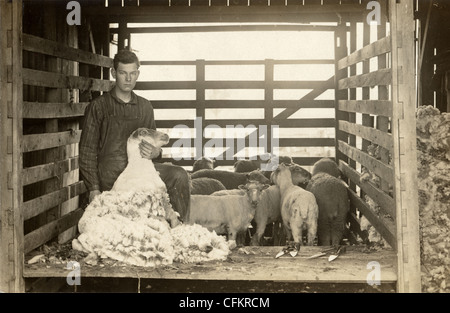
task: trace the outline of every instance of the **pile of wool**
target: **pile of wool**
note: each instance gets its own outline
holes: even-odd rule
[[[115,192],[109,191],[103,193],[95,198],[86,209],[78,224],[80,233],[79,237],[72,242],[74,249],[79,250],[104,258],[109,258],[129,264],[140,266],[155,266],[163,264],[172,264],[174,253],[170,231],[170,226],[166,220],[166,208],[171,208],[168,196],[165,192],[150,194],[142,191],[130,192]]]
[[[219,260],[225,260],[229,253],[229,247],[224,236],[218,236],[214,231],[210,232],[207,228],[197,224],[193,224],[191,225],[180,225],[172,229],[171,230],[175,255],[174,261],[184,263],[195,263],[204,261]]]
[[[171,218],[167,213],[173,212],[167,192],[162,191],[151,194],[147,191],[119,192],[107,191],[96,197],[86,209],[78,224],[80,232],[79,238],[72,240],[72,248],[88,253],[89,260],[95,260],[99,257],[112,259],[135,266],[152,267],[171,264],[175,261],[186,263],[226,259],[230,251],[224,237],[220,236],[199,225],[179,225],[172,228],[167,220]]]
[[[450,113],[443,113],[431,106],[418,107],[417,114],[417,142],[418,164],[418,178],[421,242],[422,286],[422,292],[450,292],[450,243],[450,134]]]

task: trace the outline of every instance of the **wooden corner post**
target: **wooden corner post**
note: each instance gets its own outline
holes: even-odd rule
[[[23,225],[22,202],[23,203],[21,174],[22,170],[22,96],[22,0],[9,1],[5,0],[0,0],[0,141],[0,268],[0,291],[7,292],[25,292],[23,276],[23,240],[24,236]]]
[[[413,0],[389,0],[391,29],[392,47],[392,72],[393,76],[392,87],[393,116],[392,121],[392,134],[394,138],[393,164],[395,171],[395,184],[394,188],[395,194],[397,228],[398,280],[397,287],[399,292],[421,292],[420,252],[419,231],[419,211],[417,178],[416,125],[415,112],[416,108],[415,87],[414,21],[413,10]]]

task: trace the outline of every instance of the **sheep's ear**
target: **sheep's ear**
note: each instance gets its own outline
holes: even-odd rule
[[[237,187],[241,190],[246,190],[247,189],[245,185],[242,184]]]
[[[270,185],[268,184],[264,184],[262,189],[264,190],[270,187]]]

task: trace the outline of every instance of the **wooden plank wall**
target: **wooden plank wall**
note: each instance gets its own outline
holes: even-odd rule
[[[22,207],[24,222],[24,237],[23,252],[26,253],[51,241],[65,242],[76,236],[76,225],[82,214],[82,202],[79,196],[84,194],[86,189],[78,174],[78,143],[81,135],[80,124],[89,100],[103,92],[111,90],[112,84],[109,80],[103,78],[112,65],[112,59],[101,54],[109,54],[109,38],[105,35],[108,24],[92,26],[90,21],[83,19],[83,27],[67,26],[65,19],[56,18],[67,14],[64,6],[52,5],[41,8],[31,3],[27,3],[24,19],[23,48],[24,53],[23,76],[24,93],[23,112],[23,133],[21,147],[24,159],[22,176],[24,195]],[[45,17],[46,23],[32,23],[35,16]]]
[[[391,158],[394,141],[391,131],[390,123],[393,115],[393,105],[388,93],[389,87],[392,83],[392,70],[387,67],[387,60],[391,51],[391,37],[386,35],[386,11],[384,11],[381,26],[376,26],[363,23],[351,26],[352,31],[349,44],[351,53],[337,62],[338,77],[337,82],[337,87],[339,91],[337,99],[337,115],[341,116],[345,112],[348,119],[338,118],[337,127],[338,134],[342,132],[348,136],[341,136],[337,139],[339,166],[348,180],[351,203],[350,221],[352,230],[360,234],[363,239],[367,239],[367,233],[361,231],[359,225],[361,215],[365,216],[383,237],[393,248],[397,248],[395,220],[396,216],[393,188],[395,182],[394,177],[394,170]],[[364,35],[361,49],[357,49],[356,39],[359,30]],[[376,31],[377,37],[371,40],[371,35]]]

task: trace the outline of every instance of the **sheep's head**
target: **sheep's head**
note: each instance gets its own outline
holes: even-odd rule
[[[202,157],[201,159],[197,160],[193,163],[193,168],[192,172],[195,172],[202,169],[214,169],[214,160],[207,157]]]
[[[292,179],[292,175],[290,170],[290,166],[289,164],[281,163],[273,172],[271,176],[271,179],[274,184],[279,185],[279,184],[281,181],[285,181],[289,178],[291,181]]]
[[[291,179],[293,184],[301,187],[304,188],[308,183],[311,179],[311,173],[303,168],[299,165],[294,163],[289,164],[281,163],[277,168],[276,170],[272,172],[271,177],[271,179],[270,179],[272,183],[277,184],[277,180],[282,170],[283,171],[287,172],[289,169],[290,173]],[[287,173],[283,175],[288,175],[289,173]]]
[[[146,128],[137,128],[129,137],[127,143],[127,151],[128,159],[135,157],[140,158],[139,144],[143,139],[155,147],[155,151],[159,151],[162,146],[166,145],[169,141],[169,136],[166,134],[152,129]]]
[[[253,207],[257,206],[261,199],[261,192],[270,186],[267,184],[263,184],[258,181],[250,181],[243,185],[239,185],[239,189],[245,191],[248,198]]]

